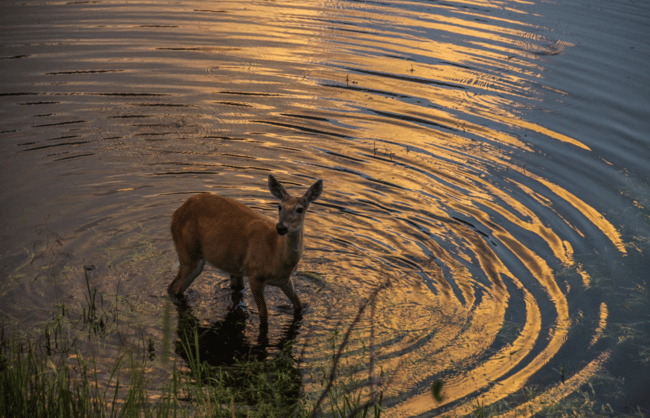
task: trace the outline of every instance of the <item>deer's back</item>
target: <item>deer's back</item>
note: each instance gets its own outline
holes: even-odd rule
[[[243,204],[229,198],[208,193],[203,193],[191,197],[180,207],[176,211],[172,218],[171,232],[176,246],[181,245],[196,257],[202,257],[220,269],[231,274],[246,274],[242,269],[247,255],[251,249],[249,243],[254,242],[258,246],[274,236],[270,232],[275,230],[274,224]]]

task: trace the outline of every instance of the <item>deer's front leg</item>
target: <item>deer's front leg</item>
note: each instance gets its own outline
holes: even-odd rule
[[[282,285],[280,287],[283,292],[290,300],[293,306],[294,310],[294,315],[299,316],[302,311],[302,304],[299,298],[295,292],[294,285],[290,276],[287,281]]]
[[[249,277],[249,282],[252,294],[256,303],[260,320],[260,328],[268,328],[268,313],[264,295],[264,282],[260,279]]]
[[[231,275],[230,278],[230,286],[232,290],[236,291],[240,291],[244,289],[244,287],[243,276],[239,275]]]

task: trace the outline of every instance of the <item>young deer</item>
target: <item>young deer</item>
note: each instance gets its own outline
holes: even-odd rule
[[[263,289],[267,285],[279,286],[292,303],[295,315],[301,314],[302,304],[295,292],[291,277],[301,257],[303,250],[303,225],[307,207],[321,195],[323,188],[322,179],[315,182],[301,198],[291,197],[284,188],[273,176],[269,174],[268,183],[270,192],[281,201],[279,205],[279,222],[275,225],[243,204],[229,198],[207,193],[191,196],[172,216],[171,231],[180,264],[178,273],[167,289],[170,295],[181,295],[202,271],[206,260],[222,271],[230,274],[231,288],[237,291],[244,289],[243,276],[247,276],[259,313],[261,327],[265,328],[268,323],[268,314]]]

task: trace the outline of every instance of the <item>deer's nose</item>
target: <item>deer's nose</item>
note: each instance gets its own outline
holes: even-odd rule
[[[288,227],[283,224],[279,223],[276,225],[276,229],[279,235],[285,235],[288,231]]]

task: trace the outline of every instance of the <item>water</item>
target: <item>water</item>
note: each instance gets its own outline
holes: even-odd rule
[[[193,193],[209,191],[233,197],[274,218],[276,203],[265,185],[271,172],[293,193],[301,193],[319,177],[326,182],[322,198],[311,206],[306,222],[306,251],[296,278],[297,290],[308,307],[296,341],[306,345],[304,367],[326,361],[333,333],[352,321],[361,302],[380,285],[390,283],[356,327],[346,357],[346,368],[363,380],[367,375],[369,337],[372,328],[389,412],[402,416],[463,415],[480,404],[494,407],[507,405],[521,416],[540,410],[543,399],[572,399],[590,382],[614,382],[592,396],[622,414],[650,407],[642,389],[648,387],[647,271],[650,230],[650,100],[650,6],[643,2],[573,1],[560,3],[508,1],[290,2],[127,2],[110,0],[91,2],[25,2],[0,5],[1,213],[0,309],[5,322],[24,327],[42,323],[62,304],[78,310],[87,302],[86,273],[105,303],[106,320],[120,330],[120,341],[88,345],[88,351],[110,358],[125,341],[142,346],[162,340],[166,287],[176,272],[168,221],[176,208]],[[206,326],[225,319],[230,301],[227,279],[208,268],[187,292],[191,320]],[[269,289],[271,343],[279,345],[291,316],[282,293]],[[257,315],[249,292],[243,297],[249,311],[247,328],[234,330],[243,346],[255,345]],[[442,379],[444,401],[435,403],[428,388]],[[317,391],[319,380],[302,373],[307,392]]]

